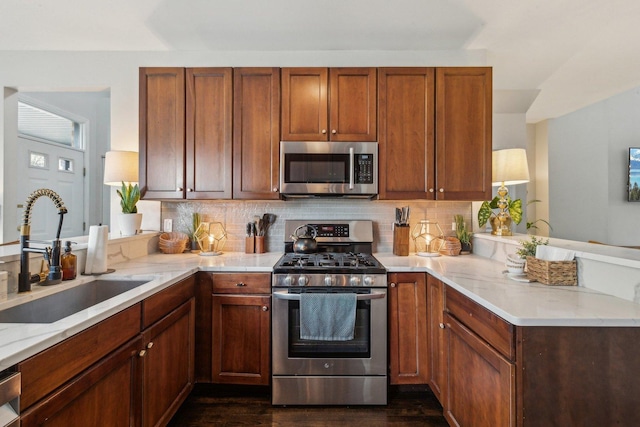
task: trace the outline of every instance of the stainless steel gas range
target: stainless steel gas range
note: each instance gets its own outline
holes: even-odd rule
[[[387,404],[387,292],[386,269],[372,256],[373,226],[371,221],[285,221],[285,236],[290,236],[299,227],[306,224],[316,231],[318,252],[309,254],[293,253],[293,239],[286,237],[285,254],[274,267],[272,286],[273,301],[272,316],[272,343],[273,377],[272,404],[277,405],[381,405]],[[349,310],[354,310],[356,315],[346,318],[353,323],[347,325],[352,335],[345,337],[307,335],[309,327],[305,322],[315,321],[308,313],[318,298],[346,299],[348,306],[341,306],[335,311],[313,312],[322,324],[342,321],[345,314],[350,316]],[[313,324],[310,329],[325,326]]]

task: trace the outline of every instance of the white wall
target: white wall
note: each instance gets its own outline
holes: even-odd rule
[[[243,52],[223,51],[219,52],[199,51],[180,52],[176,51],[162,52],[46,52],[8,51],[0,52],[0,87],[32,91],[57,89],[64,90],[100,90],[111,88],[111,149],[138,151],[138,68],[145,66],[282,66],[486,66],[485,51],[456,50],[452,51],[359,51],[269,52],[249,51]],[[115,190],[111,189],[111,229],[116,232],[117,222],[113,220],[119,211]],[[0,135],[4,135],[4,119],[0,123]],[[4,107],[0,105],[0,117],[4,117]]]
[[[640,241],[640,203],[627,202],[628,147],[640,145],[640,87],[626,92],[559,118],[548,120],[548,138],[550,221],[554,229],[553,236],[565,239],[585,241],[594,240],[616,245],[638,245]]]

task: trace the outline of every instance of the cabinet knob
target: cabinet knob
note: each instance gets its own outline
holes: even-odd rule
[[[331,132],[333,134],[337,134],[337,132],[334,128]]]
[[[429,191],[431,193],[435,192],[434,191],[434,188],[429,188],[428,192]]]
[[[193,189],[189,188],[187,188],[187,192],[193,192]]]
[[[262,309],[263,312],[267,312],[269,309],[269,307],[267,306],[263,306]]]
[[[247,285],[242,282],[238,282],[240,283],[236,283],[235,286],[238,287],[243,287]]]
[[[324,134],[328,133],[327,132],[326,129],[322,129],[321,133]]]
[[[443,323],[439,323],[439,327],[442,329],[445,329],[445,324]]]
[[[153,342],[149,342],[146,347],[147,349],[151,349],[152,348],[154,344]]]
[[[392,283],[394,282],[390,283],[390,287],[392,288],[395,288],[396,287],[396,283]]]
[[[271,190],[274,192],[278,192],[278,187],[275,187]]]
[[[143,357],[145,356],[147,351],[145,350],[141,350],[139,353],[139,357]]]
[[[444,191],[444,188],[440,188],[439,191],[441,193],[445,192]]]
[[[181,192],[183,190],[182,187],[178,187],[177,186],[176,191]]]

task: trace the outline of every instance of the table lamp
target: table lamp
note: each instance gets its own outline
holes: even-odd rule
[[[492,151],[492,186],[499,186],[497,194],[500,198],[498,202],[498,207],[500,211],[497,215],[499,223],[495,234],[502,236],[511,236],[512,234],[510,227],[511,223],[511,219],[508,208],[509,202],[507,185],[515,185],[529,182],[529,173],[526,153],[526,149],[517,148]]]

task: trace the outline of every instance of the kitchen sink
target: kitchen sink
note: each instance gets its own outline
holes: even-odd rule
[[[0,311],[0,323],[52,323],[111,298],[149,282],[149,280],[128,280],[98,279],[88,283],[16,306]]]

